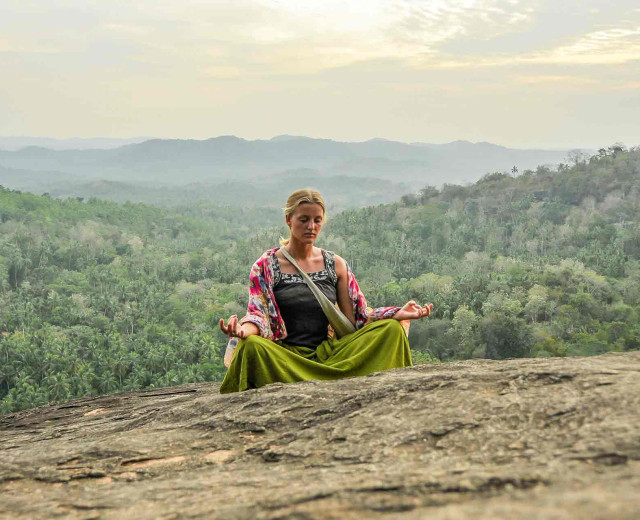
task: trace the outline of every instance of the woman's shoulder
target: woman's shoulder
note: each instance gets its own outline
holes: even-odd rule
[[[256,261],[254,265],[264,265],[271,262],[274,257],[275,257],[278,250],[279,250],[279,246],[278,248],[274,248],[266,250]]]
[[[322,250],[325,256],[337,262],[345,263],[345,261],[343,258],[333,251],[322,249],[324,250]]]
[[[323,249],[323,253],[328,261],[327,263],[330,264],[334,271],[339,275],[347,272],[347,265],[345,260],[335,252]]]
[[[264,252],[254,263],[251,270],[251,277],[264,277],[268,281],[273,279],[273,273],[274,265],[276,262],[276,253],[279,248],[273,248]]]
[[[274,272],[274,262],[275,254],[279,248],[274,248],[266,251],[255,261],[251,269],[249,277],[253,285],[262,287],[263,285],[270,286],[273,284]]]

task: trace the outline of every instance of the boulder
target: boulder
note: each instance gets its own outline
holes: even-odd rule
[[[219,395],[219,384],[207,383],[80,399],[0,417],[0,517],[20,519],[45,518],[111,519],[204,518],[239,519],[499,519],[640,519],[640,351],[585,358],[546,358],[497,361],[479,360],[418,366],[339,381],[277,384],[237,394]]]

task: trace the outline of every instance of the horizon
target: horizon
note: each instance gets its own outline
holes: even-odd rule
[[[474,141],[463,139],[456,139],[444,142],[436,142],[416,141],[410,142],[376,136],[359,140],[345,140],[328,137],[314,137],[306,135],[276,134],[271,137],[253,139],[233,134],[222,134],[214,136],[201,138],[177,137],[136,136],[120,137],[110,137],[101,135],[60,137],[25,135],[0,135],[0,140],[48,140],[60,143],[79,141],[98,141],[98,140],[123,142],[122,146],[129,144],[139,144],[150,140],[173,141],[205,141],[232,137],[246,142],[265,141],[273,141],[281,138],[319,140],[354,144],[380,141],[410,145],[420,145],[443,146],[458,143],[467,143],[473,145],[488,145],[510,149],[531,150],[564,151],[580,150],[586,152],[590,152],[616,144],[621,144],[628,148],[640,145],[617,142],[603,143],[597,146],[553,147],[513,147],[498,143],[484,140]],[[11,149],[3,148],[0,141],[0,150],[15,151],[28,147],[38,147],[47,148],[46,146],[36,145],[27,145]],[[132,141],[127,143],[124,141]],[[62,150],[67,148],[59,148]]]

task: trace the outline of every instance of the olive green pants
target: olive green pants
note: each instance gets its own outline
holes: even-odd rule
[[[400,322],[392,318],[373,322],[353,333],[340,339],[329,339],[324,341],[315,349],[288,345],[282,342],[274,342],[260,336],[255,335],[239,341],[234,357],[220,388],[220,393],[230,393],[263,386],[275,382],[289,383],[310,380],[331,380],[364,375],[393,368],[400,368],[412,365],[408,339]]]

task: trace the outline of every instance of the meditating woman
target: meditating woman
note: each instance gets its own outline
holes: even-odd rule
[[[373,372],[412,365],[407,335],[409,320],[430,316],[432,305],[421,306],[412,300],[402,307],[368,308],[354,276],[345,260],[331,252],[314,245],[326,219],[324,200],[315,190],[297,190],[288,198],[285,213],[286,224],[290,229],[290,239],[280,241],[283,247],[268,250],[255,262],[250,273],[249,302],[246,315],[240,321],[235,314],[225,322],[220,320],[220,329],[231,337],[225,356],[225,365],[229,368],[220,389],[221,393],[241,391],[275,382],[296,382],[306,380],[330,380],[363,375]],[[305,272],[331,303],[336,304],[349,321],[343,319],[353,332],[338,338],[330,326],[330,321],[318,300],[294,264]]]

